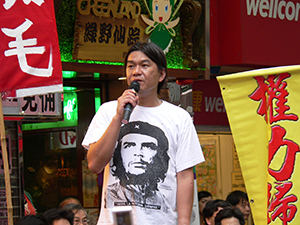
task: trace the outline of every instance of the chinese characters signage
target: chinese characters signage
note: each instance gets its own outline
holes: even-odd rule
[[[59,49],[53,5],[53,1],[47,0],[31,0],[27,1],[23,0],[2,0],[0,6],[0,62],[1,71],[0,72],[0,92],[6,92],[5,96],[16,97],[20,97],[53,92],[62,92],[62,75]]]
[[[298,132],[300,108],[299,104],[300,66],[287,66],[235,74],[218,78],[234,139],[251,206],[255,224],[300,224],[299,204],[300,188],[299,178],[300,172],[297,168],[300,166],[299,153],[300,136]]]
[[[131,45],[146,38],[145,32],[146,24],[140,19],[141,5],[137,2],[104,0],[106,1],[97,1],[97,4],[90,0],[77,0],[77,23],[75,31],[73,58],[75,59],[104,61],[123,62],[126,53]]]
[[[52,93],[50,94],[31,96],[15,99],[9,99],[3,100],[3,114],[6,116],[22,116],[24,117],[37,116],[62,117],[62,102],[60,93]]]

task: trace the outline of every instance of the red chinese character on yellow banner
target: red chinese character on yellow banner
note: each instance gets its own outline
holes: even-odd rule
[[[257,101],[261,101],[258,111],[259,115],[265,116],[266,123],[269,119],[270,124],[282,120],[291,120],[295,121],[298,120],[298,116],[291,114],[285,114],[290,108],[287,104],[287,99],[286,99],[289,94],[286,88],[287,84],[284,80],[290,77],[291,75],[287,73],[277,75],[271,75],[266,79],[263,77],[254,77],[256,80],[259,86],[250,96],[251,99]],[[269,109],[269,117],[268,119],[267,111]],[[273,105],[275,103],[276,107],[274,109]]]
[[[297,211],[297,207],[293,204],[290,204],[297,201],[298,200],[296,196],[292,194],[292,195],[285,196],[289,191],[292,187],[292,182],[287,182],[285,183],[276,183],[275,190],[276,188],[277,192],[271,199],[271,196],[270,192],[272,187],[271,184],[268,184],[268,189],[269,207],[268,212],[269,210],[270,215],[268,218],[268,224],[272,221],[273,221],[278,217],[282,221],[284,225],[287,225],[287,223],[292,221]]]
[[[284,138],[286,131],[285,129],[279,126],[273,126],[272,129],[272,135],[271,139],[269,143],[269,166],[276,153],[277,153],[281,146],[286,146],[286,154],[281,167],[279,171],[276,171],[269,168],[269,174],[273,176],[277,181],[283,181],[288,180],[291,176],[293,172],[295,163],[296,153],[300,151],[298,145],[294,142],[290,140]]]

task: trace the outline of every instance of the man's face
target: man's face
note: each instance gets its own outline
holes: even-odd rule
[[[247,200],[243,199],[241,199],[239,203],[235,206],[244,214],[244,219],[247,220],[249,216],[251,210],[250,209],[249,202]]]
[[[159,82],[163,81],[166,75],[166,71],[165,70],[159,71],[159,70],[155,62],[154,62],[146,55],[143,52],[139,51],[134,51],[129,54],[127,61],[126,68],[126,74],[128,85],[132,82],[137,81],[140,85],[139,97],[148,96],[149,93],[155,93],[156,95],[158,84]]]
[[[234,217],[230,217],[232,218],[226,218],[221,220],[221,225],[240,225],[240,224],[238,219]]]
[[[134,134],[129,134],[125,135],[122,139],[121,150],[121,155],[125,172],[129,174],[138,175],[145,173],[147,166],[153,162],[153,158],[157,153],[158,143],[156,139],[152,137],[147,135],[138,134],[132,133]]]

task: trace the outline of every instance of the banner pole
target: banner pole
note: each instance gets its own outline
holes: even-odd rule
[[[8,221],[8,225],[13,225],[13,211],[11,195],[11,187],[9,169],[8,158],[6,140],[5,127],[4,122],[3,111],[2,102],[2,98],[0,101],[0,127],[1,139],[2,155],[4,167],[5,181],[6,195],[7,211]]]

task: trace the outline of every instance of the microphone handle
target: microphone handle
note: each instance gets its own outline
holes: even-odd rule
[[[129,118],[131,114],[133,106],[132,108],[132,105],[129,103],[128,102],[125,106],[124,111],[123,118],[121,122],[124,124],[127,124],[129,122]]]

